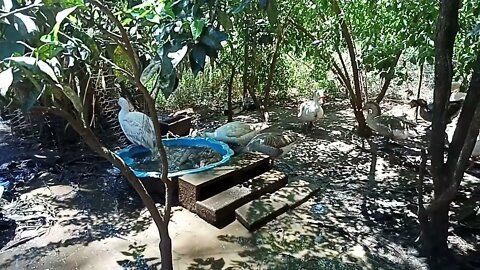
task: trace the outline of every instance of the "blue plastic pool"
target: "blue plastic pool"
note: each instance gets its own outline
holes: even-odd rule
[[[229,161],[234,153],[227,144],[210,138],[201,138],[181,137],[183,138],[164,139],[162,140],[165,147],[175,146],[176,147],[208,147],[219,153],[223,158],[219,161],[202,167],[178,171],[169,173],[167,177],[175,177],[187,174],[191,174],[209,170],[213,168],[224,164]],[[149,152],[149,150],[140,146],[130,146],[116,152],[131,169],[135,161],[132,157],[139,154]],[[161,178],[161,171],[144,171],[132,169],[135,175],[140,178],[148,177]]]

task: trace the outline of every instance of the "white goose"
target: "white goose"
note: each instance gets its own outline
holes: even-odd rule
[[[262,130],[266,128],[266,124],[262,124],[259,128],[254,128],[253,126],[240,121],[234,121],[225,124],[216,129],[214,132],[206,132],[204,136],[211,138],[227,143],[237,144],[243,146],[247,144],[250,140]]]
[[[124,98],[120,96],[118,103],[121,108],[118,117],[119,122],[122,130],[126,136],[129,141],[136,145],[142,146],[150,150],[155,158],[158,156],[158,149],[156,143],[156,138],[153,123],[150,117],[143,113],[139,112],[130,112],[129,107],[128,101]]]
[[[298,117],[299,121],[303,123],[307,123],[306,129],[311,130],[313,126],[313,122],[314,122],[320,119],[324,116],[324,112],[322,106],[325,96],[323,90],[319,90],[321,91],[316,92],[313,100],[306,101],[302,103],[299,107]]]

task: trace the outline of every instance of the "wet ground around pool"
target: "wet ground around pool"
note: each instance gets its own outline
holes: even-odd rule
[[[351,133],[354,123],[351,112],[345,104],[335,106],[326,104],[326,116],[311,133],[305,134],[295,119],[296,107],[275,108],[271,114],[273,126],[269,130],[273,131],[290,130],[298,134],[300,142],[282,161],[294,168],[293,171],[278,165],[289,174],[290,179],[301,179],[318,183],[323,187],[318,194],[295,209],[283,214],[254,233],[249,232],[236,221],[222,229],[217,229],[181,207],[174,207],[172,221],[170,225],[176,269],[427,269],[424,258],[419,257],[414,243],[419,231],[416,216],[416,173],[414,169],[419,160],[416,147],[423,144],[419,139],[405,148],[388,146],[377,140],[379,150],[376,156],[360,147],[363,143]],[[0,170],[0,177],[26,179],[25,183],[16,185],[13,193],[2,202],[2,212],[18,219],[15,233],[2,234],[0,269],[149,269],[158,264],[158,234],[147,212],[136,195],[110,165],[86,151],[61,155],[49,152],[49,158],[39,161],[31,156],[46,155],[41,147],[37,150],[26,142],[20,156],[19,140],[4,131],[0,133],[2,163],[9,168]],[[475,222],[458,221],[454,220],[449,239],[451,247],[460,255],[472,255],[479,250],[480,237],[466,228],[475,228]],[[466,177],[462,193],[469,195],[454,204],[453,210],[455,218],[470,209],[479,190],[478,178]],[[222,124],[225,118],[202,121],[201,129]],[[258,117],[253,114],[234,118],[248,122],[258,122]],[[431,180],[427,178],[425,192],[431,192]]]

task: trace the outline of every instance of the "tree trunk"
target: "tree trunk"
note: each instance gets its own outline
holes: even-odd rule
[[[232,100],[233,84],[236,70],[235,65],[232,65],[232,68],[230,77],[228,81],[227,92],[227,107],[228,113],[227,111],[228,118],[228,122],[233,122]]]
[[[266,110],[267,108],[268,110],[270,95],[271,87],[273,82],[275,73],[276,67],[277,62],[280,55],[280,48],[283,41],[284,35],[284,31],[290,22],[288,21],[283,24],[284,25],[279,26],[277,34],[275,48],[270,63],[269,71],[267,81],[264,92],[264,99],[263,104]]]
[[[170,236],[169,233],[168,225],[163,227],[159,227],[159,231],[160,239],[159,247],[161,254],[161,260],[162,270],[173,270],[173,262],[172,245],[172,241]]]
[[[173,182],[169,181],[164,183],[166,193],[165,196],[165,209],[166,207],[165,213],[163,217],[163,222],[156,226],[159,231],[160,239],[159,247],[161,256],[161,260],[162,270],[173,270],[173,261],[172,246],[172,242],[171,238],[169,234],[169,230],[168,226],[171,216],[170,212],[170,208],[172,204],[174,186]]]
[[[85,143],[95,152],[110,162],[119,169],[124,177],[126,177],[129,182],[140,197],[153,219],[159,231],[166,232],[168,235],[168,223],[170,215],[169,210],[171,203],[171,188],[166,186],[173,184],[170,182],[165,183],[166,187],[166,198],[165,207],[166,209],[164,218],[163,219],[153,200],[146,190],[142,183],[120,157],[113,152],[102,145],[93,132],[88,126],[84,125],[65,111],[60,108],[41,108],[34,108],[33,111],[37,111],[41,113],[50,113],[59,116],[68,121],[72,127],[82,138]],[[164,245],[160,244],[160,251],[162,258],[162,269],[173,269],[173,265],[167,265],[167,263],[172,261],[171,243],[168,245]],[[164,238],[171,242],[170,236],[166,237],[160,233],[161,242]],[[169,257],[162,257],[164,256],[168,256],[169,253]]]
[[[249,46],[249,33],[248,29],[249,29],[248,19],[248,15],[247,14],[245,18],[244,31],[244,55],[242,80],[243,84],[243,97],[242,101],[244,101],[245,100],[248,93],[249,85],[249,59],[248,54]]]
[[[339,18],[342,35],[346,43],[350,58],[351,62],[353,76],[354,88],[354,100],[355,104],[354,108],[354,113],[358,124],[358,128],[357,133],[363,137],[371,135],[371,131],[366,125],[365,118],[363,114],[362,107],[363,109],[362,91],[360,83],[359,72],[356,54],[352,37],[351,35],[345,18],[343,12],[340,7],[338,0],[332,0],[332,8]]]
[[[443,207],[442,207],[435,212],[430,214],[430,228],[431,254],[433,254],[437,257],[442,257],[446,255],[448,250],[447,240],[448,234],[449,222],[449,218],[448,214],[449,210],[449,204],[447,204]]]
[[[430,146],[430,150],[432,158],[431,163],[431,169],[434,186],[434,199],[430,205],[426,210],[428,217],[428,226],[421,226],[422,232],[422,246],[426,248],[427,255],[433,257],[433,261],[444,256],[448,250],[447,242],[449,222],[449,205],[457,193],[458,187],[454,185],[453,176],[457,170],[464,169],[458,166],[454,168],[447,168],[444,159],[445,151],[444,136],[433,136],[433,134],[444,134],[446,127],[446,110],[450,93],[451,84],[453,72],[452,61],[455,38],[458,30],[458,18],[459,0],[442,0],[437,25],[437,36],[435,46],[435,78],[434,101],[435,104],[432,125],[432,134]],[[442,200],[446,194],[450,194],[454,195],[445,200]]]
[[[423,82],[424,67],[424,63],[423,62],[420,66],[420,71],[419,82],[418,86],[416,99],[418,100],[420,98],[422,82]],[[418,116],[419,108],[417,105],[415,112],[415,122],[419,121],[418,120]]]

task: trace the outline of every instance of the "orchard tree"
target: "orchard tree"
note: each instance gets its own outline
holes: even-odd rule
[[[470,80],[467,93],[452,140],[446,149],[443,136],[432,136],[430,144],[431,164],[431,170],[434,188],[433,200],[425,207],[423,202],[422,193],[419,192],[419,209],[418,214],[421,226],[421,234],[419,239],[423,250],[427,255],[433,258],[434,268],[442,267],[437,258],[446,258],[448,249],[447,242],[448,235],[450,203],[456,198],[464,173],[479,133],[480,121],[480,46],[474,48],[476,56],[472,64]],[[441,0],[440,9],[436,27],[435,54],[435,76],[433,130],[432,134],[444,134],[447,123],[446,115],[449,98],[451,94],[451,86],[454,69],[453,61],[455,40],[459,29],[459,16],[460,0]],[[478,44],[479,35],[473,30],[471,34],[472,42]],[[423,184],[420,180],[420,191]],[[471,30],[474,25],[469,25]]]

